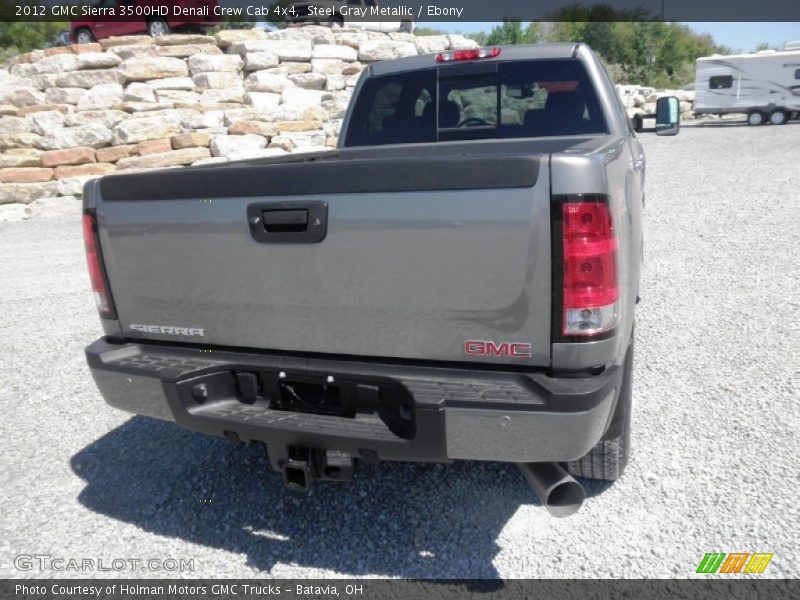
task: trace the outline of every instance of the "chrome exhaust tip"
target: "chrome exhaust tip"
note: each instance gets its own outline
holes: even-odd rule
[[[548,512],[555,517],[561,518],[573,515],[580,509],[585,498],[585,492],[581,484],[576,481],[572,476],[557,463],[550,462],[548,463],[517,463],[520,469],[528,482]]]

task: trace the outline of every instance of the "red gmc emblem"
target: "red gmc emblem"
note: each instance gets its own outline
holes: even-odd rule
[[[530,358],[532,355],[532,345],[528,343],[495,342],[491,341],[467,340],[464,344],[464,353],[469,356],[488,357]]]

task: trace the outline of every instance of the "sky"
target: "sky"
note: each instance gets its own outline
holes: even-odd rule
[[[746,51],[752,51],[760,42],[766,42],[771,46],[782,49],[787,41],[800,41],[800,23],[794,22],[753,22],[749,23],[725,22],[713,22],[709,23],[685,23],[700,33],[711,33],[717,42],[735,49]]]
[[[684,23],[699,33],[710,33],[718,43],[728,46],[735,50],[739,50],[747,52],[752,51],[760,42],[766,42],[771,46],[782,49],[786,41],[800,41],[800,22],[692,22],[694,23]],[[459,31],[465,33],[484,31],[489,31],[496,23],[462,22],[432,23],[423,25],[454,32]]]

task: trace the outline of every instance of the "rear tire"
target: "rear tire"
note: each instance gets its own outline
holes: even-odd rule
[[[775,110],[770,114],[769,118],[769,122],[774,125],[782,125],[786,124],[789,119],[789,115],[785,111],[781,110]]]
[[[80,44],[84,44],[93,43],[95,40],[93,35],[89,29],[83,28],[77,31],[75,37],[76,43]]]
[[[151,37],[156,38],[164,36],[171,33],[170,27],[165,20],[158,18],[150,20],[147,24],[147,32]]]
[[[754,126],[758,126],[764,124],[766,120],[764,113],[757,111],[751,111],[747,116],[748,125]]]
[[[567,463],[567,471],[573,476],[599,480],[614,481],[622,476],[628,463],[630,452],[631,423],[632,379],[634,348],[633,339],[631,339],[624,365],[624,370],[620,393],[612,422],[604,436],[588,454],[578,460]]]

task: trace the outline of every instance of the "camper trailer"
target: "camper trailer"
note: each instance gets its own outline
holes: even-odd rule
[[[792,49],[787,45],[787,49],[780,51],[768,50],[750,54],[704,57],[697,59],[696,72],[694,113],[699,114],[718,114],[745,113],[749,125],[760,125],[767,122],[777,125],[785,124],[789,119],[798,117],[800,109],[800,48]]]

